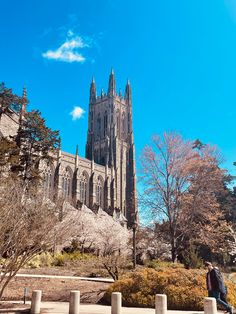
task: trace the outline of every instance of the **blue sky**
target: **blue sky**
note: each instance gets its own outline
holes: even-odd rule
[[[26,85],[31,108],[38,108],[46,119],[49,126],[54,129],[59,129],[61,133],[63,150],[74,153],[76,144],[79,144],[79,152],[83,157],[86,139],[89,86],[93,75],[99,91],[103,87],[106,91],[111,67],[115,69],[117,88],[124,89],[127,78],[132,82],[134,126],[137,159],[145,144],[150,142],[151,134],[177,130],[186,138],[193,139],[199,138],[204,143],[216,144],[221,150],[225,159],[225,165],[235,176],[236,172],[232,164],[236,159],[236,0],[145,0],[83,0],[0,0],[0,81],[4,81],[8,87],[12,87],[15,92],[20,94],[24,85]],[[77,119],[73,120],[70,113],[77,106]]]

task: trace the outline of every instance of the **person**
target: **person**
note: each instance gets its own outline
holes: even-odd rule
[[[213,297],[216,299],[217,303],[222,305],[225,309],[227,313],[232,314],[233,314],[232,307],[231,305],[226,302],[226,299],[222,300],[221,296],[226,296],[227,292],[226,287],[224,283],[223,278],[218,268],[213,267],[212,263],[210,262],[205,262],[205,266],[207,267],[208,271],[206,275],[206,283],[209,297]]]
[[[226,288],[225,286],[226,290],[223,294],[221,291],[220,295],[220,299],[226,303],[228,304],[227,297],[227,286]]]
[[[223,293],[221,290],[220,295],[220,299],[226,303],[228,303],[227,298],[227,286],[225,285],[224,284],[225,288]],[[220,277],[223,281],[222,275],[218,267],[216,266],[214,266],[214,268],[217,272]]]

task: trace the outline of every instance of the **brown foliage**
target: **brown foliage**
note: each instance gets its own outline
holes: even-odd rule
[[[105,296],[106,301],[109,302],[110,298],[112,292],[118,291],[122,293],[122,302],[124,306],[154,307],[155,301],[155,294],[166,294],[168,302],[168,309],[181,310],[203,310],[203,300],[207,295],[205,276],[205,272],[201,270],[187,270],[183,268],[169,267],[167,268],[159,268],[158,270],[150,269],[144,269],[128,274],[110,286]],[[236,304],[236,296],[235,298],[236,286],[232,282],[226,281],[228,289],[228,300],[234,307]]]
[[[223,181],[224,171],[219,168],[220,157],[215,148],[207,145],[194,146],[192,142],[183,140],[179,134],[164,134],[162,138],[154,135],[152,145],[145,147],[143,153],[141,160],[142,168],[142,180],[144,188],[144,192],[141,200],[146,208],[151,211],[155,219],[159,224],[159,231],[164,232],[171,245],[172,257],[172,261],[176,260],[178,248],[185,242],[198,241],[207,245],[213,250],[218,247],[219,238],[223,239],[229,235],[229,229],[223,218],[216,196],[223,188]],[[162,219],[164,224],[160,223]]]

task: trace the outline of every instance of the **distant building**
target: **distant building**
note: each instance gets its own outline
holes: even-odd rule
[[[75,155],[63,152],[60,149],[55,157],[53,163],[41,165],[44,182],[44,188],[45,194],[49,196],[55,193],[70,201],[76,206],[84,204],[95,211],[99,207],[115,218],[118,218],[122,224],[132,225],[135,218],[137,209],[135,160],[134,143],[132,124],[132,100],[130,83],[127,81],[124,98],[121,94],[116,94],[116,86],[114,72],[112,71],[109,78],[108,92],[106,94],[102,91],[100,96],[97,96],[95,82],[93,78],[90,89],[88,128],[86,148],[86,158],[80,157],[78,153],[78,147]],[[21,114],[6,115],[1,118],[0,125],[0,136],[7,136],[16,134],[19,125],[19,121],[23,114],[24,107]],[[26,98],[26,93],[24,90],[24,95]]]

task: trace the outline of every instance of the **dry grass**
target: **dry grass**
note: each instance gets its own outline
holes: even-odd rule
[[[23,303],[23,291],[26,286],[29,290],[29,297],[26,299],[29,299],[31,295],[33,290],[43,290],[42,301],[69,301],[70,290],[80,290],[81,294],[81,303],[98,303],[104,294],[106,290],[110,284],[106,283],[86,281],[82,281],[77,279],[68,279],[46,278],[27,278],[17,277],[12,280],[4,293],[3,300],[22,300]]]

